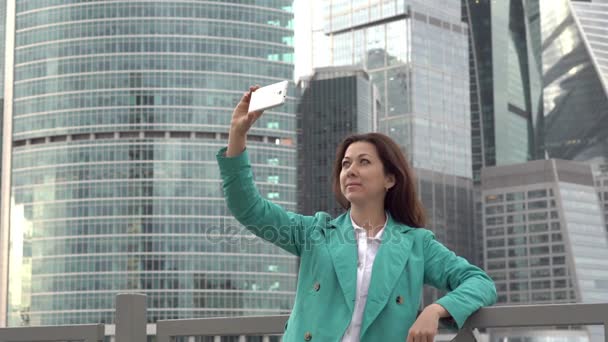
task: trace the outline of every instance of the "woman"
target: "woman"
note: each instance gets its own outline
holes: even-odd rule
[[[335,196],[347,211],[333,220],[323,211],[311,217],[290,212],[262,198],[255,187],[245,145],[247,132],[262,112],[247,113],[250,98],[257,86],[246,92],[233,112],[227,148],[223,148],[217,155],[227,204],[234,217],[253,233],[300,257],[300,265],[295,303],[284,333],[284,341],[390,341],[431,342],[436,334],[440,318],[451,317],[460,329],[469,315],[481,307],[495,303],[496,292],[493,282],[483,271],[457,256],[434,239],[433,233],[423,228],[425,221],[423,210],[415,190],[413,174],[398,146],[389,138],[378,133],[350,136],[338,148],[333,178]],[[417,314],[424,283],[450,292]]]

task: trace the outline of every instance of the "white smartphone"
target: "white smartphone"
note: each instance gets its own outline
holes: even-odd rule
[[[254,112],[268,109],[276,107],[285,103],[288,85],[288,80],[279,82],[259,88],[255,91],[252,94],[249,105],[248,112]]]

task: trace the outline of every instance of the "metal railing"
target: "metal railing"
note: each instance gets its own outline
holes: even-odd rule
[[[476,341],[474,329],[499,328],[553,327],[558,326],[603,325],[604,341],[608,342],[608,302],[598,304],[561,304],[539,305],[502,306],[483,308],[472,315],[458,332],[452,342],[469,342]],[[156,322],[156,342],[171,342],[173,338],[180,337],[205,336],[239,336],[250,335],[257,336],[282,335],[288,315],[266,316],[227,318],[164,320]],[[41,327],[0,328],[0,342],[42,342],[63,340],[89,342],[96,342],[104,340],[104,324],[93,325]],[[146,342],[146,296],[139,294],[119,294],[116,299],[115,334],[113,338],[115,342]]]
[[[0,329],[0,342],[38,342],[69,341],[96,342],[103,341],[105,333],[103,324],[95,325],[56,326],[40,327],[26,327],[6,328]]]
[[[462,342],[475,341],[473,334],[473,329],[488,328],[507,328],[516,327],[520,328],[545,326],[546,327],[577,325],[603,325],[604,329],[604,341],[608,342],[608,303],[601,303],[597,304],[559,304],[537,305],[500,306],[483,308],[471,315],[464,325],[462,329],[460,329],[453,342]]]

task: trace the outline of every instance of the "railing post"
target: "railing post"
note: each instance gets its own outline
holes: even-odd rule
[[[605,342],[608,342],[608,320],[604,321],[604,338]]]
[[[477,342],[477,339],[474,332],[472,327],[470,326],[469,322],[466,322],[462,328],[458,331],[456,335],[450,342]]]
[[[146,296],[142,294],[120,294],[116,296],[115,329],[115,342],[146,342],[146,326],[147,322],[146,317]]]

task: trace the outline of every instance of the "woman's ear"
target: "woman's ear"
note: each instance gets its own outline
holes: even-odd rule
[[[394,186],[396,182],[396,177],[393,175],[395,174],[387,174],[385,178],[385,188],[387,191]]]

